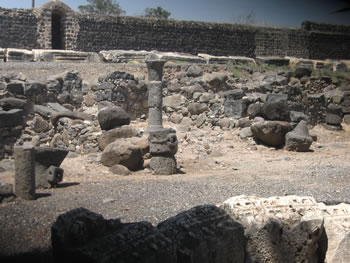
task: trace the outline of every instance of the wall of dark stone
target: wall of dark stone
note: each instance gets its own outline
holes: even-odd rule
[[[204,53],[219,56],[244,56],[248,57],[267,56],[289,56],[314,59],[350,59],[350,26],[332,25],[309,22],[303,22],[301,29],[262,27],[232,24],[209,23],[188,21],[164,20],[148,19],[136,17],[110,17],[98,15],[85,15],[76,13],[62,2],[49,2],[43,6],[34,10],[28,9],[6,9],[0,8],[0,48],[51,48],[52,44],[51,19],[51,14],[58,11],[62,16],[62,22],[64,34],[63,42],[66,49],[84,51],[94,51],[122,49],[127,50],[153,50],[173,52],[181,52],[193,54]]]
[[[252,57],[254,56],[255,44],[254,38],[255,30],[253,27],[227,24],[218,24],[182,21],[149,19],[130,17],[111,17],[104,19],[100,16],[82,15],[79,20],[79,32],[77,49],[85,51],[95,51],[117,49],[151,50],[181,52],[189,53],[193,54],[204,53],[215,55],[238,55]]]
[[[38,38],[37,29],[38,19],[30,9],[8,9],[0,8],[0,48],[38,48]]]

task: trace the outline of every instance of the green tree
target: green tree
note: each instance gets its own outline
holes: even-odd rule
[[[88,0],[86,1],[90,4],[85,5],[81,5],[77,7],[81,13],[95,13],[109,15],[115,15],[117,16],[122,15],[126,13],[115,0]]]
[[[155,18],[164,19],[168,19],[171,14],[171,13],[159,6],[156,8],[146,8],[144,12],[144,17]]]

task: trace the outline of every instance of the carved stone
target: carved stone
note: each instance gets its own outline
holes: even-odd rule
[[[166,60],[160,60],[154,59],[156,60],[147,60],[145,61],[148,69],[148,80],[151,81],[162,81],[163,73],[163,68],[166,62]]]
[[[35,149],[31,146],[14,146],[15,166],[15,192],[16,196],[26,200],[33,200],[36,198],[35,194]]]

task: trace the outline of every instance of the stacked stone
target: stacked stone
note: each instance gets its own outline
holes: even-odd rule
[[[162,60],[147,60],[146,63],[148,68],[149,78],[149,94],[148,98],[149,114],[148,127],[150,147],[150,153],[152,154],[152,158],[150,164],[151,169],[153,170],[155,174],[162,174],[166,175],[175,174],[177,165],[176,162],[175,155],[177,151],[178,142],[176,136],[176,131],[172,129],[164,129],[162,123],[162,99],[163,81],[162,83],[163,68],[166,61]]]

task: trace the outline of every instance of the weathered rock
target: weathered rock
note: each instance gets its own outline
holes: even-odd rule
[[[311,76],[312,71],[313,70],[308,67],[297,67],[295,70],[295,77],[299,79],[300,79],[305,76],[309,77],[310,76]]]
[[[41,83],[33,81],[29,81],[25,83],[24,90],[24,95],[29,97],[38,95],[43,94],[45,90],[45,86]]]
[[[287,102],[288,98],[288,94],[282,94],[268,93],[267,96],[266,100],[267,100],[268,102],[277,101]]]
[[[343,120],[345,124],[350,125],[350,114],[346,114],[346,116],[345,114]]]
[[[126,167],[122,165],[116,164],[118,165],[115,165],[109,168],[110,172],[114,173],[113,174],[126,176],[131,174],[130,170]]]
[[[229,118],[223,118],[219,120],[217,120],[219,121],[215,124],[221,128],[227,128],[234,127],[234,122]]]
[[[195,64],[193,65],[191,65],[186,72],[186,75],[189,77],[198,77],[202,75],[203,75],[203,69],[199,66]]]
[[[52,245],[55,262],[79,262],[83,261],[101,263],[128,263],[149,262],[160,263],[164,262],[177,263],[176,258],[176,250],[171,240],[167,238],[158,230],[149,223],[145,222],[122,224],[119,219],[106,220],[100,215],[83,208],[78,208],[61,215],[57,218],[56,222],[52,225],[51,232]]]
[[[34,111],[34,112],[47,119],[49,119],[52,113],[56,112],[55,111],[45,106],[41,105],[34,105],[33,109]]]
[[[24,116],[23,114],[23,110],[19,109],[11,109],[13,110],[5,111],[0,111],[0,128],[5,127],[12,127],[19,126],[23,125],[23,120]]]
[[[4,99],[0,99],[0,107],[3,108],[4,111],[8,111],[14,109],[25,109],[26,105],[27,105],[27,101],[25,100],[14,98],[2,98]]]
[[[171,113],[170,120],[171,122],[175,124],[180,124],[183,118],[183,115],[178,113],[173,113],[172,115]]]
[[[309,118],[308,117],[305,113],[296,111],[290,111],[289,118],[290,116],[290,121],[296,123],[298,123],[303,120],[306,121],[308,121]]]
[[[50,127],[49,123],[40,116],[35,116],[33,119],[33,130],[38,133],[47,132],[50,128]]]
[[[240,138],[245,139],[249,137],[252,137],[253,135],[251,128],[252,127],[246,127],[242,129],[241,129],[239,134]]]
[[[107,131],[105,131],[99,136],[97,140],[99,145],[99,147],[102,151],[111,143],[118,139],[135,137],[137,135],[137,131],[132,126],[126,125],[119,128],[112,129]]]
[[[58,122],[60,118],[66,118],[83,120],[87,120],[91,121],[93,120],[93,116],[89,114],[82,112],[76,112],[66,111],[64,112],[53,112],[51,115],[51,122],[54,127],[56,127]]]
[[[189,104],[187,108],[191,115],[199,115],[204,112],[208,110],[208,108],[206,104],[202,103],[193,103]]]
[[[196,120],[196,126],[198,127],[202,127],[200,126],[204,125],[207,119],[207,117],[205,113],[201,113],[203,114],[200,114]]]
[[[212,205],[204,205],[195,207],[176,216],[168,219],[158,225],[157,229],[174,243],[176,248],[177,262],[200,263],[227,263],[231,262],[244,263],[244,244],[243,227],[232,220],[224,210]]]
[[[250,119],[253,119],[258,116],[262,116],[262,105],[264,104],[258,103],[252,103],[254,104],[250,104],[247,109],[247,114]]]
[[[235,90],[231,90],[224,92],[223,93],[223,97],[227,100],[238,100],[242,99],[245,95],[244,91],[241,89],[233,89]]]
[[[173,95],[167,96],[163,98],[163,107],[169,107],[175,109],[180,109],[182,105],[186,102],[186,98],[183,96],[179,94],[175,94]]]
[[[170,154],[161,154],[163,155],[156,156],[152,156],[150,164],[150,167],[154,173],[154,174],[161,175],[169,175],[176,174],[177,170],[177,163],[175,158],[174,155]]]
[[[263,116],[266,120],[279,121],[288,121],[289,119],[289,111],[288,106],[285,102],[276,100],[275,101],[271,101],[265,102],[262,108]]]
[[[285,136],[292,128],[291,124],[287,123],[288,122],[274,121],[265,121],[263,122],[257,122],[252,124],[251,128],[253,135],[256,139],[260,141],[264,144],[277,147],[283,145],[285,142]]]
[[[129,142],[126,142],[121,140],[117,140],[106,147],[103,152],[101,156],[101,163],[106,166],[110,167],[119,164],[127,167],[129,170],[134,171],[142,169],[143,160],[142,155],[140,148]]]
[[[305,152],[309,151],[311,145],[313,141],[312,137],[310,136],[308,131],[307,122],[303,120],[298,123],[298,124],[292,131],[287,133],[286,136],[286,149],[290,151]]]
[[[98,112],[98,120],[102,130],[108,130],[125,125],[129,125],[130,123],[130,117],[128,113],[121,108],[119,107],[107,107],[109,108],[104,108]]]
[[[0,203],[1,201],[1,197],[5,196],[9,196],[14,194],[13,187],[13,185],[11,184],[5,183],[1,183],[0,181]]]
[[[241,100],[226,100],[224,104],[224,109],[225,115],[226,117],[237,118],[241,118],[246,116],[247,114],[247,110],[249,103],[249,101],[244,99],[239,99]]]
[[[9,83],[8,83],[6,87],[6,90],[11,93],[17,95],[24,95],[24,82],[20,81],[14,81]]]
[[[210,85],[212,90],[216,92],[223,90],[225,90],[226,84],[226,80],[227,82],[228,78],[227,74],[223,73],[207,73],[203,75],[202,79]]]
[[[326,116],[326,122],[328,125],[339,126],[340,126],[340,125],[342,121],[342,117],[338,115],[330,113],[327,113]]]

